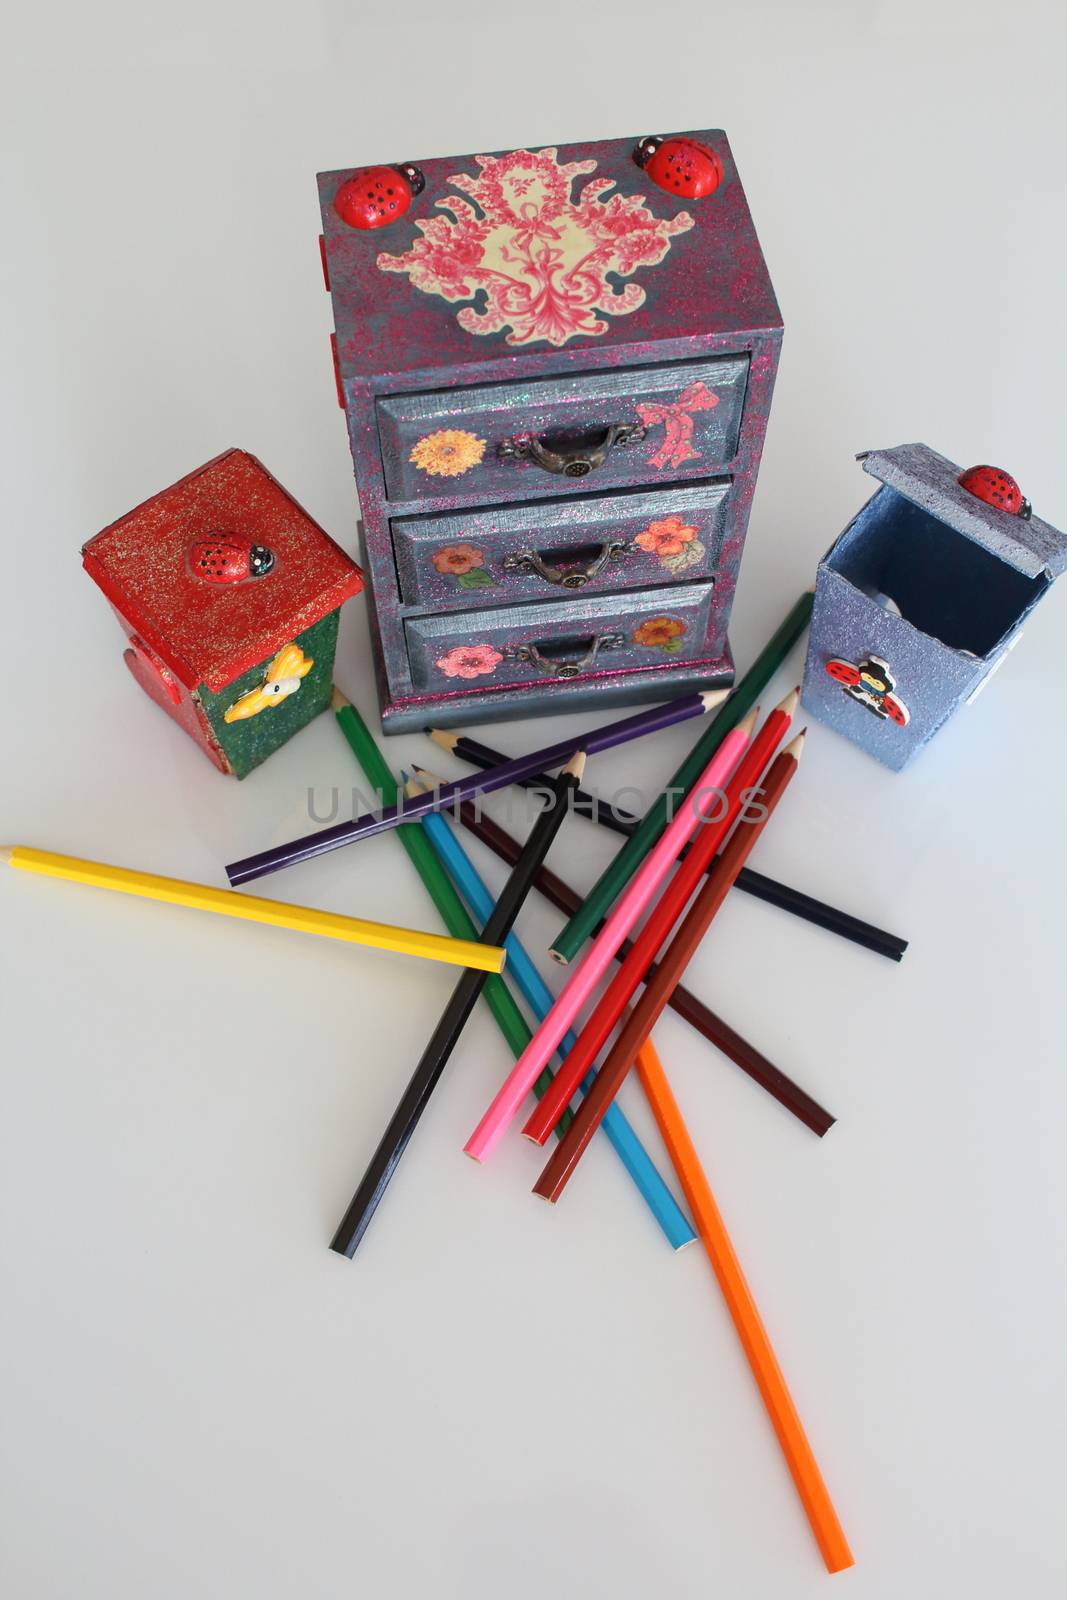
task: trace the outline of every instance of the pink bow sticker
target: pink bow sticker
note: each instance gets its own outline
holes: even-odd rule
[[[676,467],[689,460],[700,459],[700,452],[692,446],[694,423],[692,413],[710,409],[718,404],[718,397],[710,392],[702,381],[698,380],[685,389],[676,401],[637,405],[636,410],[642,422],[648,427],[664,424],[665,432],[663,443],[650,459],[650,464],[660,470],[666,466]]]

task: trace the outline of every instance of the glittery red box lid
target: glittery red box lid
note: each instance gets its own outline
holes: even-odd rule
[[[231,449],[154,496],[91,539],[82,549],[85,569],[125,619],[189,690],[203,683],[214,693],[287,643],[362,589],[362,572],[256,459],[245,451]],[[270,548],[276,559],[273,570],[261,578],[233,584],[213,585],[193,575],[188,552],[196,541],[222,534]]]

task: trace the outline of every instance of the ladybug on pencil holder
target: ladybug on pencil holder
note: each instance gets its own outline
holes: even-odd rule
[[[887,719],[902,727],[909,722],[909,713],[905,705],[895,694],[896,682],[886,662],[878,656],[868,655],[856,665],[839,658],[833,658],[826,663],[826,672],[837,682],[841,684],[847,694],[879,718]]]

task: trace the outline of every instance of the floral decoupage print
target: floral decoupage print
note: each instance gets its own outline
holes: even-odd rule
[[[668,654],[677,654],[681,649],[681,639],[686,631],[686,624],[680,619],[664,615],[648,619],[635,630],[632,637],[635,643],[650,648],[657,648]]]
[[[668,466],[677,467],[690,460],[700,459],[700,452],[692,446],[694,427],[693,412],[713,409],[718,403],[718,397],[711,392],[702,381],[698,380],[684,390],[674,402],[650,403],[638,403],[636,409],[641,421],[649,428],[662,424],[665,430],[663,444],[650,458],[650,464],[658,469]]]
[[[485,441],[464,430],[446,429],[433,432],[418,440],[411,450],[409,459],[421,470],[432,476],[452,477],[461,475],[482,462],[486,446]]]
[[[633,540],[637,547],[658,557],[663,567],[675,575],[699,564],[705,554],[705,547],[698,537],[697,526],[685,524],[676,513],[670,517],[652,522]]]
[[[560,164],[555,146],[538,151],[517,150],[500,157],[476,156],[480,175],[455,174],[447,182],[471,196],[477,207],[453,195],[435,202],[444,214],[416,223],[420,235],[403,255],[379,254],[376,265],[383,271],[407,274],[414,287],[453,302],[484,297],[484,304],[466,306],[457,313],[458,324],[472,334],[490,334],[509,327],[506,342],[512,346],[544,341],[559,347],[575,336],[602,335],[609,327],[603,316],[633,313],[647,297],[640,284],[611,282],[663,261],[675,236],[692,228],[694,219],[684,210],[669,218],[657,218],[647,209],[645,196],[616,194],[603,198],[615,185],[615,179],[594,178],[572,199],[574,178],[595,171],[595,159]]]
[[[453,545],[443,546],[432,553],[431,560],[436,571],[455,578],[460,586],[473,589],[495,585],[497,580],[485,569],[485,552],[469,543],[461,542]]]
[[[503,659],[503,655],[488,644],[455,647],[444,656],[436,660],[435,664],[446,676],[470,679],[492,674]]]

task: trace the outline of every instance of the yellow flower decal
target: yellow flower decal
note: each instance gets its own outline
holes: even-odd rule
[[[485,441],[468,431],[449,429],[434,432],[417,441],[410,454],[410,460],[421,470],[432,476],[452,477],[461,475],[482,462],[486,446]]]
[[[635,643],[650,648],[657,648],[668,654],[678,653],[681,648],[680,638],[686,631],[686,624],[680,619],[667,616],[658,616],[645,621],[635,630],[632,636]]]

